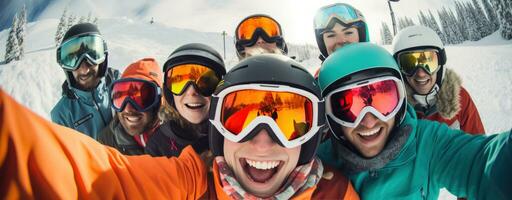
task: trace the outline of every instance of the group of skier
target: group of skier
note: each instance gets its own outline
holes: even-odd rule
[[[512,199],[510,169],[512,165],[512,137],[510,131],[498,134],[486,135],[476,107],[458,75],[447,67],[447,54],[443,43],[434,31],[422,26],[411,26],[400,31],[393,40],[392,53],[378,45],[370,43],[368,26],[362,13],[349,4],[335,3],[320,8],[314,18],[314,28],[322,65],[313,77],[302,64],[287,56],[288,50],[280,24],[268,15],[251,15],[241,21],[235,30],[236,50],[240,62],[227,71],[221,55],[208,45],[196,43],[186,44],[175,49],[161,67],[153,58],[145,58],[128,65],[122,73],[108,67],[107,43],[96,26],[88,23],[77,24],[68,30],[57,50],[57,61],[66,75],[61,98],[51,112],[52,124],[18,104],[4,92],[0,91],[1,128],[0,143],[0,190],[5,198],[84,199],[170,199],[438,199],[440,188],[445,188],[456,196],[471,199]]]

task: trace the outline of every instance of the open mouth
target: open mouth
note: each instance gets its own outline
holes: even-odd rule
[[[362,140],[367,143],[371,142],[376,141],[381,134],[382,132],[382,128],[377,128],[379,129],[374,129],[363,132],[359,132],[357,133]]]
[[[142,115],[131,114],[129,115],[123,115],[124,118],[127,122],[132,123],[137,123],[141,121],[142,117]]]
[[[204,107],[206,105],[203,103],[185,103],[185,105],[187,108],[195,110],[196,109],[200,109]]]
[[[424,86],[428,84],[430,79],[414,79],[414,81],[415,81],[417,85]]]
[[[84,81],[86,81],[90,79],[91,77],[92,79],[92,75],[91,74],[89,75],[81,76],[80,75],[79,80]]]
[[[283,166],[284,162],[276,160],[262,161],[253,160],[245,158],[240,158],[240,162],[242,167],[249,178],[251,180],[258,183],[264,183],[272,179],[282,166]]]

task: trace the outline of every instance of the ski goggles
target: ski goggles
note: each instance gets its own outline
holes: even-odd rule
[[[419,68],[421,68],[431,75],[436,72],[440,69],[439,62],[439,51],[434,49],[426,49],[424,50],[419,50],[407,51],[399,53],[397,57],[398,64],[403,74],[407,76],[413,76]]]
[[[371,113],[382,121],[387,121],[396,115],[404,102],[405,96],[405,91],[402,82],[396,77],[387,76],[366,80],[363,82],[359,82],[342,87],[329,93],[326,98],[326,114],[339,124],[346,127],[356,127],[367,113]]]
[[[279,23],[272,18],[267,16],[257,15],[255,16],[251,16],[245,19],[240,23],[236,29],[236,38],[238,42],[242,43],[243,46],[252,44],[256,42],[258,37],[262,37],[265,41],[270,42],[275,42],[282,38],[282,32]]]
[[[218,94],[212,96],[212,105],[215,105],[215,116],[210,116],[210,120],[214,127],[227,139],[234,142],[244,142],[254,136],[254,130],[263,125],[268,125],[269,129],[268,131],[272,138],[282,146],[288,148],[292,148],[301,145],[309,140],[322,127],[318,125],[319,113],[324,114],[318,111],[323,108],[323,102],[313,94],[293,87],[278,85],[247,84],[235,86],[225,89]]]
[[[149,81],[141,79],[129,78],[119,79],[112,83],[111,88],[111,104],[116,112],[122,112],[127,104],[130,103],[134,109],[140,112],[145,112],[150,110],[154,108],[155,106],[160,105],[161,93],[161,89],[156,83]]]
[[[166,88],[169,90],[175,95],[181,95],[185,92],[189,85],[193,85],[194,87],[201,95],[206,97],[211,96],[221,79],[211,68],[198,64],[183,64],[174,67],[169,70],[166,74],[166,82],[165,80]]]
[[[342,22],[348,25],[349,24],[359,21],[365,21],[362,15],[350,5],[342,3],[337,3],[323,7],[318,10],[314,18],[314,29],[324,29],[330,26],[333,19],[337,19]]]
[[[66,41],[59,46],[57,50],[57,60],[63,69],[72,71],[77,69],[84,58],[86,58],[92,64],[96,65],[100,64],[104,62],[106,58],[106,54],[107,50],[106,43],[100,35],[87,33],[85,34],[79,35]]]

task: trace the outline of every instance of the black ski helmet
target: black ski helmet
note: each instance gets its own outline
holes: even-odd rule
[[[89,23],[81,23],[74,25],[68,29],[63,38],[61,44],[74,37],[75,36],[87,34],[94,34],[101,35],[100,31],[99,30],[95,24]],[[105,60],[103,63],[99,64],[98,76],[101,77],[105,76],[108,64],[108,52],[105,52]],[[76,81],[75,81],[71,71],[64,70],[65,72],[70,85],[74,86],[76,85]]]
[[[174,103],[172,93],[167,87],[167,79],[166,79],[168,71],[174,67],[183,64],[199,64],[211,68],[216,74],[221,79],[226,73],[224,62],[220,54],[216,50],[209,46],[204,44],[198,43],[189,43],[179,47],[170,54],[163,66],[164,78],[164,95],[168,103],[172,106],[174,106]]]
[[[263,54],[250,57],[245,59],[233,67],[225,76],[223,80],[218,86],[214,94],[218,94],[228,88],[238,85],[256,83],[285,85],[306,91],[315,95],[318,99],[322,99],[320,89],[314,78],[301,64],[286,56],[274,54]],[[320,143],[321,137],[320,130],[308,141],[301,145],[301,150],[298,164],[301,165],[309,162],[315,154],[317,148]],[[224,137],[215,127],[211,126],[209,130],[210,144],[210,148],[215,156],[224,156],[223,147]],[[323,100],[318,107],[318,127],[325,124]],[[210,120],[214,119],[218,101],[218,97],[212,96],[210,108]],[[261,130],[265,128],[270,132],[267,124],[262,126],[258,126],[242,141],[246,141],[254,137]],[[274,134],[269,134],[275,141],[279,141]]]
[[[268,15],[262,14],[255,14],[249,16],[245,18],[238,24],[236,29],[235,30],[235,45],[237,53],[238,58],[243,58],[245,53],[244,51],[244,47],[241,43],[237,36],[237,32],[241,24],[248,19],[258,17],[265,17],[270,19],[276,22],[279,27],[279,28],[281,35],[276,41],[276,46],[282,51],[284,55],[288,55],[288,48],[286,43],[282,35],[283,33],[281,26],[276,20]],[[252,38],[255,39],[257,38]]]

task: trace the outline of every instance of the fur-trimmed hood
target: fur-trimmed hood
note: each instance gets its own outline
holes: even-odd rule
[[[456,114],[460,111],[461,107],[460,102],[460,93],[462,82],[461,78],[451,69],[447,68],[443,82],[440,90],[436,96],[435,106],[428,109],[436,109],[432,111],[428,111],[428,113],[439,113],[440,116],[446,119],[450,119],[456,116]],[[407,99],[410,104],[415,106],[419,103],[412,97],[415,93],[413,89],[409,85],[405,83],[407,92]]]

